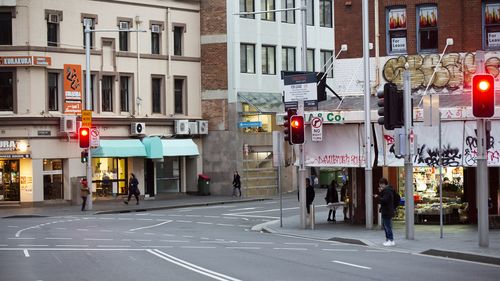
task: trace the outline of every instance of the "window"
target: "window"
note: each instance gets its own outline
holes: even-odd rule
[[[333,51],[321,50],[320,57],[321,55],[321,66],[322,66],[321,70],[322,72],[326,72],[329,68],[327,75],[328,78],[333,78],[333,67],[331,67],[332,65],[333,59],[332,61]]]
[[[241,73],[255,73],[255,45],[251,44],[241,44],[240,49],[240,67]]]
[[[287,23],[295,23],[295,10],[288,10],[290,11],[286,11],[282,12],[282,22]],[[295,0],[281,0],[282,2],[282,8],[284,9],[295,8]]]
[[[49,72],[48,75],[48,110],[51,111],[59,111],[59,74],[57,73]]]
[[[6,70],[0,68],[0,111],[13,111],[14,107],[14,70]]]
[[[43,159],[43,180],[44,200],[64,199],[63,172],[63,159]]]
[[[332,27],[332,1],[330,0],[320,0],[320,26],[323,27]]]
[[[161,26],[159,25],[152,24],[154,25],[151,25],[151,49],[152,54],[160,54],[160,44]]]
[[[307,64],[306,71],[315,71],[315,58],[314,49],[307,49]]]
[[[276,74],[276,66],[275,60],[276,62],[275,55],[275,47],[273,46],[267,46],[263,45],[262,48],[262,74],[269,74],[273,75]]]
[[[254,4],[254,0],[240,0],[240,12],[254,12],[255,10]],[[242,18],[254,19],[256,15],[252,14],[250,15],[240,15],[241,19]]]
[[[130,108],[129,106],[130,92],[130,77],[128,76],[121,76],[120,79],[120,111],[123,112],[129,112]]]
[[[389,54],[399,54],[407,52],[407,36],[406,13],[406,8],[389,8],[387,11],[387,18],[386,22],[387,28],[387,50]]]
[[[59,26],[58,19],[58,15],[54,15],[50,14],[48,15],[47,28],[47,45],[57,47],[59,43],[58,34]]]
[[[160,78],[152,78],[152,113],[162,113],[162,86],[162,79]]]
[[[102,76],[102,111],[105,112],[112,112],[113,110],[113,87],[114,77],[112,76]]]
[[[264,11],[275,10],[275,0],[261,0],[261,10]],[[261,14],[261,19],[264,20],[271,21],[275,21],[275,13],[273,12],[271,13],[267,13]]]
[[[12,14],[10,11],[6,12],[1,10],[0,15],[0,45],[12,45]]]
[[[295,48],[291,47],[282,47],[282,70],[285,71],[294,71],[296,70],[295,63]]]
[[[95,29],[95,20],[94,18],[90,18],[87,17],[83,18],[83,45],[85,49],[85,25],[87,22],[90,23],[90,29]],[[90,48],[93,49],[94,47],[94,38],[95,34],[96,33],[92,32],[90,34]]]
[[[185,112],[184,108],[185,100],[184,102],[185,94],[185,89],[186,79],[180,78],[175,78],[174,81],[174,106],[175,114],[184,114]]]
[[[242,103],[242,112],[240,116],[240,121],[245,122],[255,122],[255,123],[259,122],[261,126],[255,127],[250,127],[242,128],[242,131],[246,133],[253,133],[268,132],[268,133],[272,132],[273,115],[269,114],[262,114],[258,112],[254,105],[251,105],[247,103]]]
[[[94,110],[95,92],[95,86],[96,76],[95,74],[91,74],[90,77],[90,110]],[[86,88],[85,90],[86,85],[84,81],[83,86],[84,95],[83,103],[85,109],[86,107]],[[83,74],[85,78],[85,71]],[[84,78],[83,78],[84,80],[86,79]]]
[[[484,18],[483,26],[484,34],[483,41],[483,45],[485,49],[500,49],[500,18],[498,12],[500,8],[500,3],[484,3],[484,11],[483,20]]]
[[[314,0],[306,0],[307,12],[307,25],[314,26]]]
[[[437,6],[433,5],[431,6],[425,5],[427,6],[419,6],[417,10],[417,35],[418,33],[417,42],[417,51],[420,52],[433,51],[437,51],[438,47],[438,23]]]
[[[174,26],[174,55],[178,56],[182,56],[183,54],[183,38],[184,30],[185,30],[183,26]]]
[[[129,32],[125,31],[120,31],[119,34],[119,50],[122,51],[129,51]],[[119,29],[129,29],[129,22],[125,21],[120,21],[119,24]]]

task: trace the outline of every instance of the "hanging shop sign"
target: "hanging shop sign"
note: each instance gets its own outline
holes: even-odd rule
[[[305,120],[306,124],[310,124],[313,119],[317,117],[321,119],[322,119],[322,124],[343,124],[345,120],[345,119],[341,112],[337,112],[317,111],[312,111],[308,112],[305,112]]]
[[[64,104],[64,113],[66,114],[71,113],[76,114],[80,114],[82,109],[82,72],[81,65],[69,64],[64,64],[64,85],[63,83],[65,101]]]
[[[35,66],[41,66],[43,67],[52,65],[51,64],[51,57],[31,56],[3,56],[1,57],[0,58],[0,67],[4,67]]]
[[[29,144],[28,141],[22,140],[0,140],[0,158],[30,158]]]

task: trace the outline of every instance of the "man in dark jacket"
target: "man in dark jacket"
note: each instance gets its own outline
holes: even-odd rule
[[[311,184],[311,182],[309,178],[306,178],[306,205],[308,215],[310,212],[310,206],[313,202],[315,197],[315,193],[314,188]]]
[[[392,227],[392,218],[395,213],[393,202],[393,191],[392,187],[388,184],[388,180],[385,178],[381,178],[379,181],[379,194],[374,197],[379,198],[379,202],[381,206],[380,210],[382,217],[382,224],[385,232],[386,240],[383,244],[385,246],[394,246],[395,244],[393,236]]]

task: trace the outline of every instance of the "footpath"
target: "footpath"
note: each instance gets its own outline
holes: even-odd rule
[[[415,232],[413,241],[405,239],[405,227],[404,222],[394,222],[394,232],[396,247],[383,247],[384,237],[384,232],[377,224],[371,230],[362,225],[355,225],[342,221],[342,210],[337,211],[336,223],[326,221],[328,214],[325,206],[316,206],[315,229],[304,229],[300,228],[299,215],[284,217],[281,226],[279,219],[254,226],[251,230],[294,236],[309,239],[327,240],[373,247],[412,254],[420,254],[447,257],[490,264],[500,267],[500,229],[489,229],[489,247],[479,247],[478,242],[479,237],[476,225],[444,225],[443,238],[440,238],[440,225],[415,225]],[[150,200],[141,200],[139,205],[135,205],[135,200],[131,200],[129,205],[125,205],[122,198],[94,200],[92,211],[80,212],[80,205],[56,204],[46,204],[41,207],[0,207],[0,219],[27,217],[48,217],[74,215],[94,215],[114,213],[139,212],[166,209],[227,204],[268,200],[278,198],[236,198],[228,196],[208,196],[186,195],[182,194],[167,198]]]

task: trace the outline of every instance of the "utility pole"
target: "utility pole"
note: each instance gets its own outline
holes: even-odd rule
[[[412,120],[411,93],[410,71],[405,69],[403,76],[404,89],[403,93],[404,97],[404,116],[405,138],[405,155],[404,159],[405,177],[405,211],[406,239],[410,240],[414,240],[414,208],[413,185],[413,173],[412,150],[414,143],[414,136],[411,122]]]

